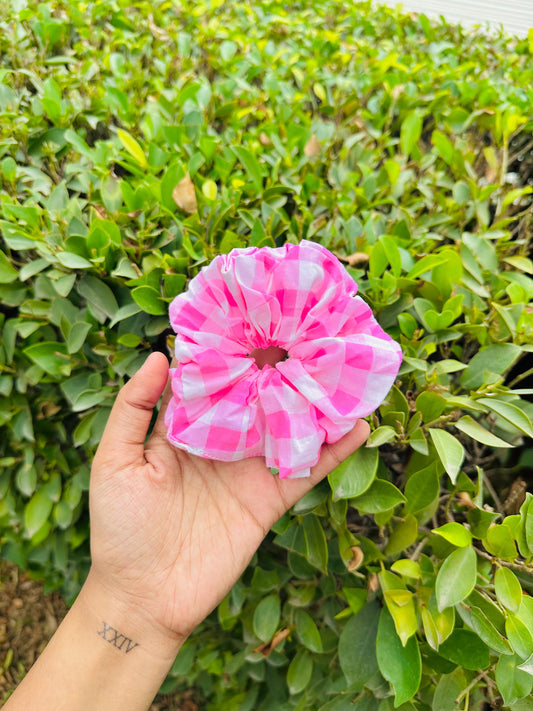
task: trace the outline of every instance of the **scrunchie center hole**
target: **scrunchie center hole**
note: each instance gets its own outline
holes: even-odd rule
[[[254,359],[258,368],[261,369],[266,365],[274,367],[278,362],[282,361],[288,357],[288,352],[283,348],[275,346],[271,346],[265,349],[257,348],[251,351],[249,355]]]

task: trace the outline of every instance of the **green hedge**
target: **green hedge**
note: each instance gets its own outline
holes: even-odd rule
[[[494,38],[359,3],[324,1],[286,5],[275,1],[226,3],[221,0],[68,2],[23,0],[0,3],[0,426],[0,553],[73,598],[89,565],[87,499],[90,463],[118,388],[152,349],[172,347],[167,318],[168,303],[212,257],[235,247],[314,239],[340,255],[383,327],[401,343],[405,361],[388,399],[370,419],[373,430],[368,444],[280,520],[235,588],[183,648],[164,688],[195,686],[205,708],[227,711],[303,709],[377,711],[501,707],[531,711],[533,679],[533,498],[524,482],[533,461],[531,388],[527,388],[532,350],[533,40]]]

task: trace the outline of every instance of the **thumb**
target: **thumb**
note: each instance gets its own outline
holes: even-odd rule
[[[97,453],[97,457],[106,461],[112,460],[122,466],[144,462],[144,444],[154,409],[167,383],[169,364],[163,353],[151,353],[142,366],[128,383],[120,390],[107,422]]]

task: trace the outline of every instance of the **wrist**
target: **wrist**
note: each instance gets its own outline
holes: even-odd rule
[[[90,574],[77,599],[44,651],[7,703],[5,711],[21,711],[38,707],[42,711],[115,711],[122,708],[131,711],[146,711],[159,689],[175,659],[183,640],[160,629],[139,611],[139,606],[109,593],[104,586],[99,585],[97,576]]]
[[[127,593],[115,591],[91,569],[87,579],[76,601],[75,605],[81,609],[93,626],[95,636],[118,652],[129,657],[135,654],[147,655],[157,661],[171,666],[175,659],[186,637],[164,627],[153,618],[147,609],[146,600],[137,598],[134,591]]]

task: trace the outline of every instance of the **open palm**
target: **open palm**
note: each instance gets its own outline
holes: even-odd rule
[[[152,354],[138,373],[121,391],[115,404],[93,464],[90,495],[91,519],[92,576],[113,595],[135,605],[161,629],[179,638],[186,637],[217,605],[240,576],[269,529],[282,514],[366,440],[369,425],[361,421],[337,443],[323,446],[320,460],[308,479],[282,480],[272,474],[261,457],[232,462],[220,462],[193,456],[168,444],[163,418],[167,393],[150,439],[144,444],[153,410],[168,380],[168,363],[162,354]]]

